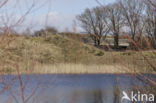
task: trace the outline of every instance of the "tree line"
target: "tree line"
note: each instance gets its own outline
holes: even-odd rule
[[[80,22],[81,23],[81,27],[88,33],[94,42],[94,45],[99,46],[101,42],[102,38],[106,38],[107,36],[112,34],[114,38],[114,47],[117,48],[119,47],[119,39],[120,35],[125,35],[131,42],[131,47],[134,47],[135,42],[139,47],[144,48],[150,45],[150,47],[156,49],[156,1],[154,0],[149,1],[145,0],[118,0],[117,2],[107,5],[101,5],[90,9],[88,8],[81,14],[77,16],[77,18]]]
[[[58,30],[54,27],[46,26],[48,27],[46,27],[43,29],[38,30],[34,32],[34,36],[48,36],[49,35],[58,33]]]

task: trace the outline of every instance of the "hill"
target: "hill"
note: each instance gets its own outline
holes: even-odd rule
[[[145,63],[143,65],[142,60],[144,59],[140,56],[139,56],[137,52],[106,52],[95,47],[91,45],[84,44],[81,40],[79,36],[60,35],[58,34],[59,35],[54,35],[46,37],[42,37],[22,36],[11,36],[1,37],[0,36],[2,45],[0,47],[0,70],[4,73],[16,73],[18,69],[21,73],[77,73],[124,73],[133,72],[134,68],[133,67],[131,71],[126,67],[122,63],[122,61],[127,63],[133,66],[135,65],[136,66],[136,71],[147,72],[149,72],[154,71],[150,68],[145,68],[149,65]],[[151,58],[155,58],[155,55],[154,55],[150,53],[145,53]],[[153,63],[155,59],[151,59]],[[136,60],[136,59],[140,59],[141,60]],[[134,63],[135,60],[135,64]]]

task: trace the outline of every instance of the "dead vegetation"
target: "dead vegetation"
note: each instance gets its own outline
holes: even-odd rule
[[[111,51],[104,51],[103,49],[99,49],[91,45],[84,44],[80,39],[76,39],[76,38],[63,35],[54,35],[46,37],[16,36],[11,36],[6,39],[7,43],[10,39],[14,38],[9,45],[4,48],[1,49],[0,61],[4,61],[0,64],[1,65],[0,69],[4,74],[9,73],[16,73],[16,69],[15,62],[18,63],[19,68],[21,73],[25,74],[34,73],[34,74],[41,73],[39,74],[45,73],[43,74],[50,73],[68,73],[66,74],[73,73],[71,74],[80,73],[131,73],[135,72],[150,73],[155,73],[155,70],[152,69],[145,60],[140,54],[139,52],[135,51],[125,51],[121,52]],[[151,63],[155,65],[156,60],[156,56],[154,52],[150,51],[144,51],[143,54],[149,59]]]

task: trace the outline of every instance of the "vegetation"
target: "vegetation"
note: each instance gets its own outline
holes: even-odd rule
[[[156,69],[155,63],[156,59],[155,50],[155,33],[156,29],[155,20],[155,2],[154,0],[149,1],[135,0],[120,0],[112,4],[106,5],[101,5],[91,9],[87,9],[81,14],[76,17],[80,21],[82,28],[90,35],[78,35],[74,33],[65,32],[63,33],[58,33],[58,30],[54,27],[47,26],[43,29],[37,31],[32,34],[28,28],[28,31],[23,33],[25,35],[19,36],[15,29],[7,26],[2,28],[0,32],[1,32],[0,43],[1,41],[0,50],[0,70],[4,73],[13,73],[18,71],[26,73],[29,71],[31,72],[37,73],[41,70],[36,66],[46,67],[46,69],[48,65],[50,71],[54,71],[52,67],[57,67],[59,64],[59,69],[61,72],[60,68],[64,67],[63,65],[69,65],[66,67],[70,68],[70,64],[73,70],[75,67],[73,69],[72,65],[78,66],[81,65],[80,70],[74,73],[80,73],[91,72],[90,66],[94,67],[97,72],[100,73],[107,73],[107,66],[115,66],[108,73],[121,73],[119,68],[117,70],[116,66],[121,67],[122,72],[127,72],[125,73],[134,72],[141,72],[145,73],[149,72],[155,73]],[[131,44],[129,50],[125,51],[121,51],[119,47],[120,42],[118,41],[122,38],[129,40]],[[103,42],[107,37],[114,38],[114,43],[113,47],[107,44],[108,51],[106,51]],[[83,42],[87,39],[88,41],[90,36],[94,43],[94,45],[85,43]],[[24,17],[22,16],[16,24],[11,26],[15,26],[22,21]],[[29,10],[28,10],[24,16],[29,15]],[[98,68],[104,68],[101,70],[96,70]],[[114,52],[114,48],[119,50]],[[6,4],[7,0],[3,4],[2,6]],[[33,35],[27,35],[26,32]],[[142,51],[143,49],[149,51]],[[30,11],[33,8],[30,7]],[[20,68],[22,70],[16,70]],[[48,72],[46,73],[52,73]]]
[[[77,17],[79,21],[83,22],[82,23],[82,27],[86,30],[89,35],[90,33],[90,37],[93,39],[94,43],[95,46],[99,46],[101,42],[102,37],[106,37],[108,32],[109,32],[109,28],[106,25],[104,20],[106,17],[106,15],[102,12],[104,12],[103,8],[96,7],[98,8],[93,8],[92,10],[88,9],[85,10],[85,12]]]
[[[92,45],[85,44],[79,39],[83,37],[82,35],[66,35],[59,34],[55,35],[52,35],[45,38],[45,37],[20,36],[10,36],[3,42],[11,42],[8,46],[4,46],[6,47],[0,49],[1,51],[0,59],[1,63],[1,68],[0,68],[3,73],[16,73],[16,66],[13,66],[17,63],[22,73],[61,73],[74,73],[131,73],[135,71],[140,72],[146,73],[147,72],[154,73],[155,71],[148,64],[139,52],[135,51],[125,51],[121,52],[109,51],[108,52],[103,49],[99,49],[95,47]],[[151,51],[146,51],[142,53],[149,59],[151,63],[155,65],[156,57],[156,55]],[[8,65],[3,66],[4,61]],[[11,41],[9,41],[13,39],[12,38],[15,40]]]
[[[44,29],[40,29],[42,30],[35,31],[34,36],[44,36],[45,37],[49,35],[53,35],[57,33],[58,32],[56,28],[54,27],[48,27],[48,26]]]
[[[51,9],[49,0],[28,0],[14,0],[15,2],[8,0],[4,0],[0,2],[0,8],[1,14],[0,19],[1,23],[0,30],[0,72],[1,78],[0,83],[1,85],[0,94],[8,97],[5,103],[10,103],[14,101],[17,103],[28,103],[31,98],[35,103],[37,98],[35,94],[38,93],[37,89],[43,93],[43,92],[39,87],[41,82],[39,80],[37,84],[32,81],[36,80],[27,75],[22,75],[25,74],[41,74],[88,74],[121,73],[125,74],[128,73],[132,73],[136,79],[138,79],[149,85],[149,87],[144,87],[143,91],[155,93],[155,89],[156,85],[155,80],[143,74],[144,73],[156,74],[156,51],[155,53],[156,45],[156,0],[119,0],[113,4],[103,5],[96,0],[99,4],[97,7],[85,10],[82,14],[78,15],[77,17],[80,22],[82,27],[89,35],[77,35],[74,33],[70,33],[67,28],[65,33],[58,33],[57,28],[47,26],[48,22],[48,16],[50,15]],[[30,19],[27,15],[31,13],[31,17],[36,15],[35,11],[41,10],[39,14],[44,13],[40,8],[44,8],[44,10],[48,10],[48,13],[46,17],[42,16],[42,21],[45,17],[45,28],[44,28],[33,33],[30,28],[34,25],[29,25],[29,28],[23,27],[29,24],[24,20]],[[92,90],[93,93],[89,92],[94,100],[93,102],[97,102],[102,103],[104,94],[99,90]],[[131,44],[129,50],[121,51],[119,43],[120,38],[129,40]],[[113,34],[114,42],[114,46],[106,45],[109,48],[106,52],[102,42],[109,36],[111,40]],[[117,85],[114,89],[112,99],[114,103],[119,102],[120,89]],[[94,41],[94,45],[85,43],[83,42],[90,37]],[[51,82],[46,79],[44,83],[44,90],[48,88],[51,84],[46,86],[47,82]],[[73,23],[73,31],[76,32],[76,22]],[[116,82],[123,82],[118,78],[114,78]],[[47,9],[43,6],[46,4],[50,5]],[[18,34],[17,29],[24,32]],[[134,86],[140,91],[138,85],[132,85]],[[7,78],[5,78],[4,74],[9,74]],[[55,78],[50,78],[52,82],[56,79]],[[11,74],[16,74],[10,79]],[[106,92],[111,93],[108,88]],[[28,86],[29,82],[33,84],[29,85]],[[26,88],[33,88],[30,90]],[[73,97],[78,95],[76,93]],[[35,88],[32,87],[36,84]]]
[[[121,35],[125,35],[131,42],[131,49],[137,49],[136,44],[140,46],[138,47],[146,48],[147,46],[147,41],[150,45],[150,47],[155,48],[156,46],[156,21],[155,4],[156,2],[153,0],[118,0],[118,1],[112,4],[106,5],[102,5],[99,1],[100,6],[94,8],[88,9],[85,10],[82,14],[78,15],[78,19],[80,22],[82,27],[90,36],[93,39],[96,45],[100,46],[100,41],[102,36],[107,36],[107,34],[112,34],[114,37],[114,45],[117,50],[119,46],[119,36]],[[97,44],[96,43],[97,41],[99,43]],[[155,6],[151,6],[151,5],[154,5]],[[151,4],[150,6],[149,3]]]

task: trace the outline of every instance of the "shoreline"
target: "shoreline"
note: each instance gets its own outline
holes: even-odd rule
[[[56,74],[65,74],[69,75],[82,74],[120,74],[118,75],[123,74],[130,74],[134,75],[139,74],[154,74],[155,76],[156,72],[156,71],[152,70],[148,71],[148,70],[144,68],[140,69],[135,68],[132,66],[133,67],[128,66],[126,67],[118,64],[110,65],[99,65],[91,64],[93,65],[76,64],[57,64],[55,65],[37,65],[32,68],[27,69],[23,69],[21,66],[18,70],[19,70],[19,74],[24,75],[32,75],[37,74],[41,75]],[[14,75],[18,75],[18,73],[17,69],[13,68],[15,69],[10,69],[9,72],[5,71],[1,71],[0,75],[5,75],[5,74],[7,75],[9,74]]]
[[[144,73],[138,72],[136,73],[20,73],[19,75],[156,75],[156,73],[152,73],[148,72],[150,73]],[[17,76],[18,74],[16,73],[7,73],[9,74],[6,73],[4,74],[0,74],[0,76],[11,75]]]

